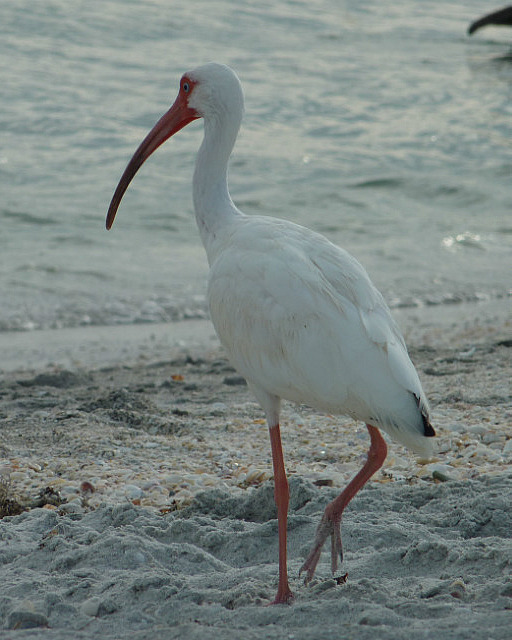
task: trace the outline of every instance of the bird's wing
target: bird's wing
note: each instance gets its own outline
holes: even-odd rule
[[[360,264],[349,254],[335,246],[322,236],[297,225],[267,218],[246,217],[223,240],[212,261],[208,291],[211,316],[220,339],[234,365],[253,385],[281,397],[330,411],[344,412],[362,420],[372,420],[379,426],[394,420],[392,413],[409,413],[417,419],[418,410],[413,395],[423,396],[418,376],[408,356],[402,336],[383,299]]]
[[[343,250],[324,239],[322,251],[317,252],[314,262],[323,275],[339,296],[341,300],[348,300],[356,308],[367,339],[386,353],[389,361],[390,370],[397,382],[412,392],[417,392],[419,387],[419,381],[416,371],[409,358],[402,334],[383,297],[373,284],[365,270],[355,258]]]

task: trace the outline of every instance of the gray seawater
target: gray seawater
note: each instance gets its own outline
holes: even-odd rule
[[[512,29],[488,28],[469,38],[466,34],[468,23],[494,7],[481,2],[346,0],[173,0],[88,0],[2,0],[0,7],[0,127],[2,143],[0,149],[0,331],[162,321],[205,316],[206,263],[192,213],[191,186],[194,158],[202,136],[201,122],[192,124],[160,149],[142,169],[125,196],[112,231],[104,231],[105,211],[124,167],[142,138],[174,99],[181,73],[211,59],[231,65],[241,77],[246,96],[246,115],[231,164],[230,185],[234,201],[247,213],[261,213],[286,218],[316,229],[357,256],[392,306],[452,305],[457,302],[502,301],[511,293],[512,241]]]

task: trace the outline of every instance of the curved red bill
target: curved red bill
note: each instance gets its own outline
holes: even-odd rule
[[[200,117],[196,111],[188,106],[187,102],[180,94],[168,112],[164,114],[151,130],[135,152],[127,166],[117,186],[109,207],[106,220],[106,228],[110,229],[114,221],[119,206],[123,196],[133,178],[146,159],[162,144],[170,137],[176,133],[192,121]]]

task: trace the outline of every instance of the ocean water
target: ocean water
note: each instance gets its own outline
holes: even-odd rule
[[[246,212],[287,218],[321,232],[359,258],[392,307],[460,306],[478,313],[478,304],[510,300],[512,265],[512,29],[486,28],[470,38],[465,34],[469,22],[495,7],[483,2],[343,0],[173,0],[91,0],[87,2],[60,0],[3,0],[0,6],[0,96],[0,186],[0,331],[161,322],[207,317],[204,294],[207,266],[192,212],[191,183],[195,154],[202,137],[202,124],[196,121],[156,152],[138,174],[124,198],[112,231],[104,228],[106,209],[123,169],[142,138],[174,99],[181,73],[212,59],[236,69],[246,92],[246,115],[230,166],[230,187],[234,201]]]

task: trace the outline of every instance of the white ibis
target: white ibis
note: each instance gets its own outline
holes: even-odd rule
[[[166,140],[196,118],[204,118],[204,138],[197,157],[193,181],[193,197],[196,219],[209,263],[208,299],[212,322],[232,364],[244,376],[266,415],[272,452],[279,539],[279,582],[274,604],[290,602],[293,597],[287,576],[287,517],[289,493],[283,457],[279,424],[281,399],[307,404],[319,410],[346,415],[366,423],[371,441],[367,461],[345,490],[326,506],[310,553],[301,569],[309,582],[314,575],[324,541],[331,536],[331,571],[336,572],[338,559],[342,560],[341,519],[345,506],[384,462],[388,449],[379,429],[424,457],[430,456],[430,437],[436,435],[429,421],[428,403],[402,337],[384,300],[361,265],[352,256],[317,233],[293,223],[264,216],[245,216],[234,204],[228,191],[227,165],[242,119],[245,101],[239,79],[229,67],[212,62],[183,75],[176,100],[136,150],[117,186],[107,215],[106,226],[110,230],[124,192],[141,165]]]

